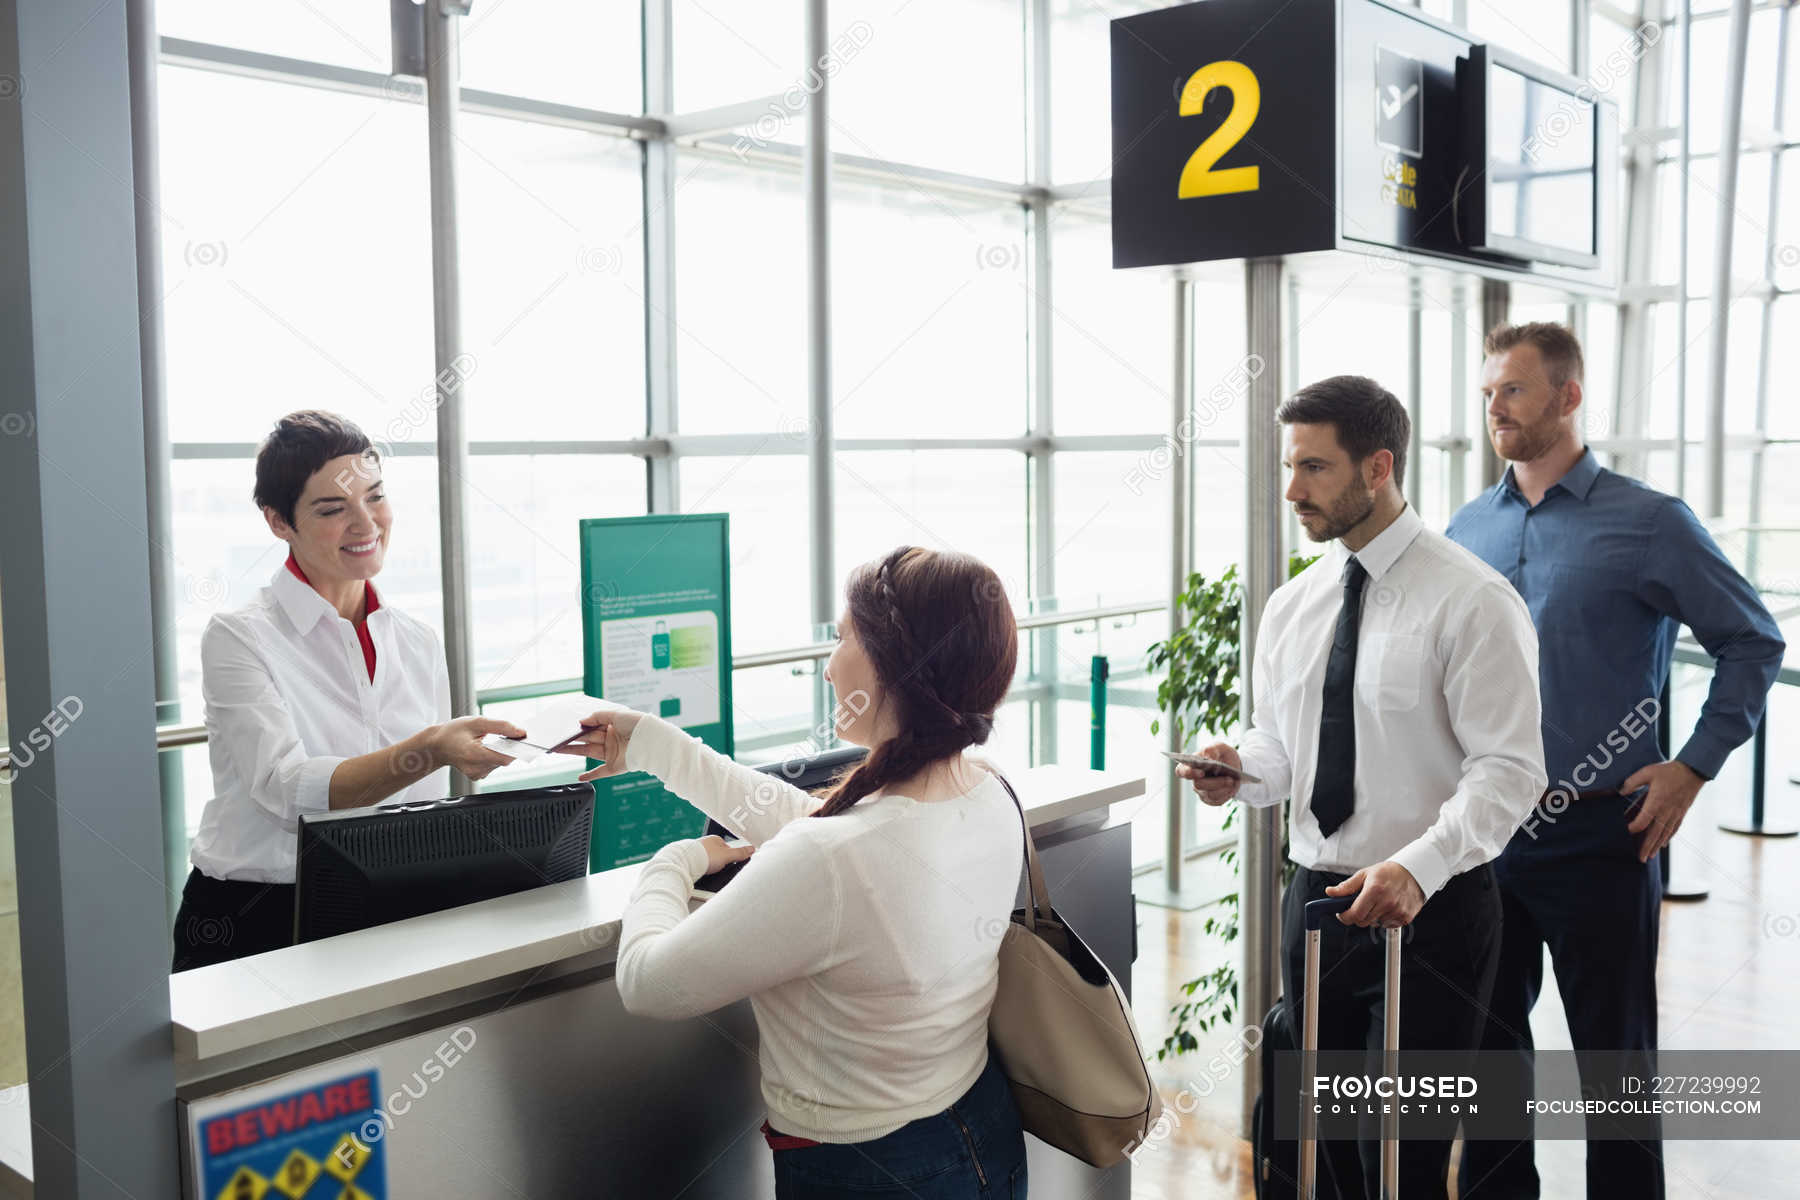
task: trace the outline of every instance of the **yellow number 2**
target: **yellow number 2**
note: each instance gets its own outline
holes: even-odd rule
[[[1215,170],[1215,164],[1248,133],[1260,109],[1260,85],[1252,69],[1237,61],[1216,61],[1200,68],[1187,81],[1180,96],[1179,112],[1182,117],[1202,114],[1207,96],[1214,88],[1223,87],[1231,93],[1232,106],[1223,123],[1189,156],[1178,182],[1178,198],[1191,198],[1258,190],[1260,181],[1259,166],[1253,165]]]

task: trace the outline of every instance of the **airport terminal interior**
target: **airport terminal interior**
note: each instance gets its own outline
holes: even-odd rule
[[[1570,94],[1617,129],[1592,162],[1594,255],[1575,267],[1532,272],[1333,229],[1328,244],[1117,263],[1129,192],[1117,130],[1119,55],[1158,52],[1133,0],[21,0],[0,6],[0,125],[7,295],[32,297],[0,343],[39,371],[0,402],[11,541],[36,557],[0,562],[4,657],[0,680],[0,1103],[7,1194],[32,1195],[28,1166],[66,1139],[95,1163],[108,1072],[167,1100],[155,1127],[171,1180],[106,1189],[79,1164],[53,1166],[71,1195],[196,1196],[207,1186],[185,1112],[331,1055],[276,1012],[220,1016],[236,999],[175,992],[176,1048],[146,1068],[124,1032],[171,1021],[156,973],[125,965],[74,882],[95,871],[163,971],[191,841],[215,792],[200,655],[209,620],[255,602],[285,558],[251,497],[257,447],[283,413],[320,408],[349,417],[373,439],[395,518],[379,596],[443,638],[456,710],[516,721],[597,687],[599,615],[613,612],[587,522],[724,513],[705,585],[717,590],[705,638],[677,628],[672,663],[718,659],[712,698],[643,692],[668,717],[707,704],[738,761],[773,765],[834,746],[825,664],[848,572],[902,544],[973,554],[998,573],[1019,623],[1017,671],[984,753],[1039,782],[1043,805],[1098,804],[1106,826],[1042,814],[1045,829],[1116,858],[1130,1003],[1167,1119],[1109,1187],[1093,1193],[1033,1165],[1033,1195],[1235,1200],[1253,1195],[1247,1071],[1232,1056],[1256,998],[1238,900],[1250,848],[1238,809],[1206,806],[1170,771],[1167,648],[1208,586],[1235,598],[1257,544],[1314,554],[1250,428],[1303,383],[1339,374],[1369,375],[1405,403],[1413,428],[1404,499],[1433,530],[1500,477],[1481,390],[1484,333],[1498,322],[1564,322],[1586,349],[1580,430],[1602,466],[1683,498],[1789,637],[1800,634],[1800,410],[1785,416],[1800,360],[1800,6],[1785,0],[1454,0],[1387,4],[1583,85]],[[1662,1047],[1800,1052],[1792,1005],[1800,932],[1800,671],[1783,666],[1759,731],[1704,788],[1668,854],[1658,981]],[[1794,1196],[1800,1141],[1669,1141],[1669,1196]],[[454,1023],[492,998],[449,962],[424,990],[330,1013],[350,1051]],[[1388,101],[1275,71],[1261,80],[1264,121],[1310,107],[1345,122]],[[1665,694],[1677,742],[1701,715],[1714,661],[1684,629]],[[95,811],[135,810],[112,827],[68,795],[88,754],[127,756],[138,782]],[[712,1157],[763,1180],[768,1156],[752,1123],[690,1164],[691,1195],[753,1195],[706,1179]],[[393,1141],[384,1195],[459,1194],[408,1189],[409,1143],[457,1140],[424,1103]],[[1583,1142],[1546,1139],[1536,1149],[1547,1198],[1583,1195]],[[475,792],[571,784],[579,768],[551,755],[497,770]],[[568,987],[533,1000],[545,1011],[592,987],[587,925],[557,933]],[[562,1197],[564,1174],[490,1178],[479,1194]],[[1267,2],[1268,19],[1336,18],[1376,0]],[[1571,1045],[1555,987],[1531,1017],[1539,1048]],[[84,677],[74,712],[21,711],[17,698]],[[93,318],[79,350],[50,346],[59,311]],[[674,834],[656,827],[603,864],[624,871]],[[84,590],[113,596],[70,630],[57,607]],[[65,206],[102,223],[86,247],[52,216]],[[674,1197],[682,1186],[648,1182],[596,1195]],[[484,979],[528,981],[500,946]],[[525,1038],[482,1011],[481,1039]],[[1196,668],[1237,672],[1236,643]],[[33,909],[32,878],[64,889]],[[483,1074],[494,1096],[528,1080]]]

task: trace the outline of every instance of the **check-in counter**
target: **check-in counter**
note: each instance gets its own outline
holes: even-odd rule
[[[663,1022],[625,1013],[612,978],[620,921],[641,867],[634,866],[175,975],[170,982],[184,1194],[193,1197],[191,1108],[242,1091],[376,1068],[382,1089],[387,1190],[390,1196],[607,1197],[740,1200],[773,1196],[772,1158],[758,1130],[767,1113],[759,1092],[757,1031],[747,1001],[690,1021]],[[1142,777],[1048,765],[1015,776],[1055,903],[1129,990],[1135,943],[1128,821],[1111,817],[1110,805],[1144,793]],[[1032,1195],[1127,1199],[1129,1163],[1101,1173],[1029,1138]],[[29,1148],[0,1131],[0,1194],[29,1194]],[[0,1116],[28,1111],[22,1094],[0,1105]]]

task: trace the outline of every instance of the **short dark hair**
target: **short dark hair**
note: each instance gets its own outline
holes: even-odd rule
[[[1572,380],[1579,383],[1583,380],[1584,366],[1583,354],[1579,340],[1568,326],[1553,322],[1530,322],[1515,325],[1499,324],[1486,335],[1483,354],[1490,356],[1501,354],[1521,344],[1530,344],[1536,347],[1548,373],[1550,385],[1559,389]]]
[[[1332,424],[1338,440],[1357,464],[1379,449],[1386,449],[1393,455],[1393,479],[1397,488],[1403,485],[1407,451],[1411,435],[1411,423],[1405,408],[1397,398],[1374,380],[1363,376],[1339,375],[1307,385],[1282,404],[1276,415],[1280,424]]]
[[[309,478],[331,460],[350,454],[377,456],[369,439],[356,424],[340,416],[319,410],[303,410],[284,415],[262,442],[256,458],[253,498],[258,507],[272,509],[291,527],[294,523],[296,507]]]

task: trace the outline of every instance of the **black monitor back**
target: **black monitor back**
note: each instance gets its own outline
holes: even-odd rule
[[[788,758],[757,766],[756,770],[779,778],[805,791],[818,793],[867,756],[867,748],[860,746],[845,746],[815,754]],[[709,819],[705,833],[728,838],[736,837],[724,825]]]
[[[295,943],[300,943],[581,877],[588,873],[594,792],[592,784],[581,783],[331,812],[300,818],[295,905]]]
[[[859,746],[846,746],[807,756],[793,757],[758,766],[757,770],[782,779],[805,791],[818,793],[867,756],[867,748]],[[739,873],[745,864],[745,860],[725,865],[720,871],[703,876],[695,884],[696,890],[715,893]],[[736,835],[719,822],[708,819],[706,832],[732,840]]]

